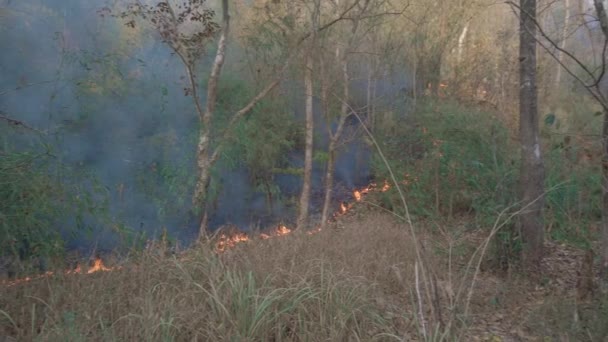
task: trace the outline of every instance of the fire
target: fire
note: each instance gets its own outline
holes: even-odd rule
[[[307,232],[307,235],[312,235],[318,233],[322,230],[321,227],[318,227],[314,229]]]
[[[229,248],[233,248],[238,244],[244,242],[251,241],[248,235],[244,233],[237,233],[229,236],[225,234],[221,234],[216,245],[216,252],[221,253],[225,251]],[[289,235],[293,230],[282,224],[276,227],[275,232],[269,233],[261,233],[258,237],[263,240],[267,240],[273,237]]]
[[[353,195],[355,199],[357,202],[361,201],[362,197],[362,195],[360,191],[356,190],[353,193]]]
[[[225,234],[221,234],[216,245],[216,250],[219,252],[224,252],[227,248],[231,248],[235,247],[239,243],[249,241],[249,237],[244,233],[236,233],[236,234],[229,236]]]
[[[292,232],[291,231],[291,230],[284,225],[280,225],[277,229],[277,235],[280,236],[286,235]]]
[[[92,266],[88,268],[88,269],[85,273],[79,263],[74,270],[67,270],[62,273],[67,275],[86,274],[90,274],[102,271],[106,272],[122,268],[120,267],[106,267],[104,264],[102,259],[98,257],[94,261]],[[53,276],[57,273],[48,271],[44,273],[39,275],[26,277],[10,281],[0,281],[0,285],[11,286],[28,282],[35,280],[46,278]]]
[[[96,258],[93,265],[87,272],[87,274],[89,274],[101,271],[111,271],[112,269],[105,266],[101,258]]]
[[[386,179],[384,182],[383,188],[382,186],[381,192],[385,192],[389,190],[390,189],[390,185]]]

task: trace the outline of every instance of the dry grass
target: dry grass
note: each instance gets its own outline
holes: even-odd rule
[[[494,340],[497,335],[506,340],[526,340],[531,336],[538,338],[547,337],[546,325],[537,329],[529,322],[540,316],[548,322],[569,312],[567,307],[551,317],[551,305],[543,298],[556,291],[548,287],[543,291],[521,279],[502,279],[487,273],[480,273],[472,293],[470,315],[464,316],[466,296],[460,302],[455,300],[472,253],[480,244],[475,237],[457,234],[461,230],[456,223],[438,232],[419,224],[420,238],[424,240],[425,268],[434,274],[443,326],[431,321],[434,308],[425,295],[417,297],[414,267],[416,258],[407,228],[387,214],[374,212],[362,214],[355,207],[352,216],[342,217],[344,229],[330,229],[311,236],[296,231],[286,237],[265,240],[255,239],[219,255],[213,252],[212,245],[201,245],[177,256],[164,254],[155,249],[124,260],[121,269],[87,275],[58,275],[14,286],[0,286],[0,337],[9,336],[19,341],[136,341],[140,340],[169,341],[327,341]],[[427,330],[423,335],[418,317],[422,297]],[[468,294],[469,286],[465,281],[463,293]],[[563,254],[563,248],[549,254]],[[575,290],[568,288],[562,298]],[[426,284],[417,287],[423,292]],[[448,238],[459,235],[458,240]]]
[[[118,270],[87,275],[61,275],[3,288],[0,300],[0,336],[10,336],[20,340],[70,341],[89,340],[148,340],[179,341],[186,340],[291,341],[394,340],[410,330],[413,318],[407,309],[410,303],[408,284],[413,258],[405,230],[385,215],[373,215],[359,222],[349,224],[346,230],[327,230],[312,236],[296,233],[286,238],[252,241],[218,256],[212,250],[211,246],[202,245],[179,256],[164,256],[149,252],[130,260]]]

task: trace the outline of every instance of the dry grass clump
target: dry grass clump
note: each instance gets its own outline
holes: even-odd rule
[[[290,341],[392,340],[403,335],[411,328],[412,318],[407,309],[410,298],[406,284],[412,262],[412,252],[404,229],[385,216],[372,215],[367,219],[350,223],[344,231],[327,230],[311,236],[294,232],[292,236],[264,241],[255,240],[220,255],[214,253],[211,245],[201,245],[177,257],[148,252],[135,257],[119,269],[87,275],[58,275],[0,289],[0,337],[9,336],[19,340],[76,341],[83,340],[148,340],[177,341],[187,340]]]

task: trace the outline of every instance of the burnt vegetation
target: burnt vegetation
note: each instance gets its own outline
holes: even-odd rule
[[[0,341],[44,340],[367,341],[537,340],[602,341],[608,338],[608,85],[605,78],[608,46],[608,18],[602,0],[523,0],[498,3],[492,0],[345,0],[341,1],[131,0],[88,2],[73,0],[0,2],[0,41],[8,43],[0,57],[0,272]]]

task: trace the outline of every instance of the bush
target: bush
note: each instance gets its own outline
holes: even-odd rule
[[[64,237],[90,228],[91,221],[89,216],[93,215],[97,216],[106,211],[104,201],[100,195],[100,188],[91,182],[87,183],[77,181],[79,176],[72,170],[62,165],[52,153],[48,145],[36,144],[23,150],[14,149],[6,140],[0,148],[0,227],[0,258],[13,261],[9,262],[13,269],[8,272],[25,271],[22,265],[30,264],[34,260],[38,260],[40,268],[45,268],[48,257],[58,257],[64,255]]]
[[[470,108],[451,102],[423,102],[402,124],[390,131],[382,130],[375,133],[400,182],[410,206],[410,211],[416,216],[450,219],[462,214],[472,216],[477,225],[487,226],[493,222],[500,211],[518,202],[518,187],[520,151],[515,138],[510,135],[506,126],[493,114]],[[593,240],[591,228],[601,217],[600,200],[601,178],[599,163],[588,159],[600,154],[598,142],[579,138],[564,138],[569,133],[562,127],[578,126],[580,118],[574,117],[571,124],[566,118],[561,120],[561,127],[554,123],[557,119],[547,116],[544,121],[542,138],[545,162],[547,188],[545,219],[548,233],[553,239],[578,245],[588,246],[588,241]],[[401,210],[396,190],[392,190],[382,195],[383,205],[392,210]],[[376,157],[374,164],[375,178],[386,179],[390,176],[382,161]],[[513,235],[504,239],[517,239]]]
[[[382,144],[402,186],[411,205],[412,214],[422,216],[442,216],[451,217],[461,214],[475,214],[477,218],[492,219],[515,198],[514,187],[517,173],[516,162],[506,128],[490,114],[462,107],[452,103],[426,103],[420,105],[399,131],[390,136],[380,133]],[[388,178],[388,173],[378,159],[375,163],[376,178]],[[391,203],[396,200],[396,191],[392,191],[393,197],[386,200]]]

